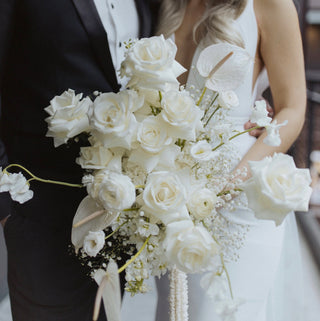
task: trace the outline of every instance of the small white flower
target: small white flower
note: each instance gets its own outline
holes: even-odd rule
[[[236,107],[239,105],[239,101],[238,97],[234,91],[230,90],[228,91],[223,91],[219,93],[218,100],[218,105],[222,107],[228,109],[235,107]]]
[[[265,100],[259,100],[261,101],[256,101],[252,113],[250,117],[250,121],[253,123],[255,123],[259,126],[263,127],[268,125],[271,123],[272,119],[273,118],[268,117],[267,105],[266,104]]]
[[[279,129],[284,126],[287,125],[288,121],[287,120],[282,123],[278,124],[276,118],[275,120],[270,123],[271,124],[266,125],[267,135],[267,137],[262,141],[266,144],[270,146],[276,146],[274,147],[280,146],[281,142],[280,133],[279,134]]]
[[[93,102],[87,97],[81,100],[82,94],[75,95],[75,91],[70,89],[61,95],[53,98],[50,102],[50,104],[45,110],[50,116],[45,119],[48,124],[48,131],[46,137],[54,137],[54,146],[57,147],[65,143],[70,139],[81,133],[89,130],[89,124],[88,113],[89,109]]]
[[[84,244],[83,248],[84,250],[87,254],[88,255],[92,257],[95,257],[104,246],[105,242],[105,234],[103,231],[99,231],[95,232],[89,231],[88,235],[86,236],[84,240]]]
[[[188,198],[187,206],[191,214],[196,218],[201,220],[211,215],[215,207],[217,201],[217,197],[215,193],[214,193],[210,190],[206,188],[202,188],[191,192],[189,199]]]
[[[205,140],[202,140],[192,145],[191,149],[190,150],[190,155],[197,161],[208,161],[212,159],[217,156],[218,152],[217,151],[213,152],[212,150],[212,146]]]
[[[15,201],[19,202],[21,204],[26,202],[31,199],[32,199],[33,195],[33,191],[29,189],[30,187],[26,179],[22,174],[23,173],[4,173],[2,172],[2,168],[0,168],[1,173],[0,174],[0,192],[9,192],[12,199]]]

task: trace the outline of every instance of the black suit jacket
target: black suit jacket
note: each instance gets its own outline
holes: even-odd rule
[[[47,115],[43,109],[53,97],[70,88],[88,95],[96,90],[104,92],[119,90],[109,50],[107,36],[100,19],[93,0],[0,0],[0,63],[1,125],[0,166],[4,166],[8,163],[20,163],[40,177],[80,183],[83,170],[74,162],[79,152],[79,146],[62,146],[54,149],[52,139],[45,137],[47,126],[44,120]],[[35,193],[34,198],[21,206],[10,201],[7,194],[0,194],[0,219],[13,212],[42,221],[46,224],[60,226],[69,225],[79,202],[85,194],[85,190],[80,190],[32,182],[31,188]],[[140,37],[151,36],[154,24],[150,7],[156,5],[156,1],[146,0],[135,0],[140,20]]]

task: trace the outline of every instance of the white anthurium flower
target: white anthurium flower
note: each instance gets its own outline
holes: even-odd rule
[[[118,215],[118,211],[108,211],[104,210],[102,206],[89,196],[86,196],[80,203],[78,207],[75,215],[73,221],[73,225],[71,233],[71,241],[75,248],[76,252],[83,247],[85,237],[88,235],[89,231],[95,232],[100,231],[105,229],[115,220]],[[93,215],[89,220],[87,218]]]
[[[186,207],[187,193],[185,186],[188,186],[183,182],[189,178],[184,176],[187,174],[184,172],[179,172],[180,176],[176,173],[165,171],[160,171],[149,174],[142,197],[143,204],[142,209],[144,211],[151,214],[163,222],[167,222],[165,224],[173,218],[181,217],[185,218],[189,217]]]
[[[262,141],[266,144],[270,146],[276,146],[274,147],[280,146],[281,142],[281,140],[279,130],[282,127],[288,124],[288,122],[286,119],[283,123],[277,124],[277,120],[275,119],[268,125],[266,125],[267,135],[267,137]]]
[[[166,226],[166,235],[163,244],[169,262],[176,265],[178,269],[186,273],[197,273],[206,271],[212,269],[214,258],[218,253],[218,246],[209,233],[202,225],[195,226],[191,220],[184,220],[170,223]]]
[[[254,61],[247,51],[237,46],[225,43],[217,43],[209,46],[202,51],[199,56],[196,67],[201,76],[207,79],[205,85],[208,89],[218,92],[230,90],[234,90],[241,85],[247,73]]]
[[[255,102],[255,107],[254,105],[253,111],[250,117],[250,121],[253,123],[255,123],[259,126],[264,127],[270,124],[272,120],[272,118],[268,117],[268,114],[266,102],[264,100],[260,100]]]
[[[197,219],[202,220],[210,216],[213,212],[215,208],[217,202],[217,198],[216,194],[207,188],[200,188],[193,190],[189,195],[187,206],[190,213],[191,215]]]
[[[104,209],[111,210],[119,210],[119,211],[130,208],[135,201],[136,196],[135,191],[135,187],[129,177],[120,173],[112,171],[106,169],[98,171],[94,176],[94,180],[92,184],[87,185],[88,194],[102,205]]]
[[[156,90],[166,91],[172,88],[178,89],[179,84],[176,78],[184,72],[187,71],[175,59],[177,48],[175,44],[169,39],[165,39],[164,35],[141,39],[133,44],[126,54],[125,60],[122,62],[121,69],[121,76],[126,76],[130,79],[127,86],[130,88],[149,88]]]
[[[102,231],[96,231],[94,232],[90,231],[84,239],[84,243],[83,248],[85,252],[88,256],[95,257],[104,246],[105,242],[105,233]]]
[[[219,153],[219,151],[212,151],[213,148],[212,147],[206,140],[202,140],[192,145],[191,149],[190,150],[190,154],[194,159],[195,160],[199,162],[204,161],[208,161],[214,159]]]
[[[70,89],[61,95],[53,98],[50,102],[50,104],[45,110],[50,116],[45,119],[48,124],[48,131],[46,137],[54,137],[54,146],[57,147],[65,143],[70,139],[83,132],[89,131],[90,130],[88,114],[89,109],[93,103],[88,96],[81,101],[82,94],[75,95],[75,91]]]
[[[230,109],[239,105],[239,101],[238,97],[234,91],[230,90],[226,91],[223,91],[219,93],[218,98],[218,103],[221,107],[226,109]]]
[[[129,90],[125,90],[118,93],[105,93],[97,97],[93,104],[91,120],[92,132],[93,136],[105,146],[110,148],[117,147],[130,148],[132,141],[135,137],[137,126],[137,122],[133,113],[143,106],[143,99],[135,91]]]
[[[172,137],[191,140],[195,140],[196,136],[196,132],[203,130],[201,119],[203,115],[203,111],[197,106],[187,91],[170,91],[163,94],[161,103],[162,109],[161,116],[165,123],[166,123],[169,134]]]
[[[244,183],[243,188],[247,196],[249,208],[251,208],[258,219],[272,220],[275,221],[276,225],[280,225],[288,213],[292,211],[307,211],[312,190],[310,186],[311,180],[309,169],[300,169],[296,168],[292,157],[288,155],[275,153],[273,157],[267,157],[260,161],[253,161],[249,162],[252,177]]]

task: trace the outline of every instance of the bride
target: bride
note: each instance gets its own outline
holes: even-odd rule
[[[247,167],[250,160],[259,160],[276,152],[286,152],[298,136],[303,125],[306,105],[306,95],[303,56],[297,14],[292,0],[163,0],[160,13],[158,33],[173,38],[178,48],[176,59],[190,72],[182,75],[179,80],[188,87],[192,85],[201,90],[204,82],[194,67],[201,50],[212,43],[228,42],[246,49],[255,60],[244,82],[236,91],[241,104],[231,115],[239,124],[239,130],[243,130],[243,124],[248,121],[255,98],[269,85],[264,76],[267,73],[272,93],[275,113],[274,117],[278,123],[288,120],[288,125],[280,129],[282,144],[278,147],[267,146],[263,143],[264,133],[257,139],[249,135],[239,136],[236,145],[242,158],[235,168]],[[301,304],[299,247],[294,212],[277,228],[271,221],[256,220],[250,212],[240,208],[235,212],[229,213],[225,211],[220,213],[229,221],[250,226],[238,261],[229,263],[227,267],[230,275],[232,289],[235,297],[244,299],[244,303],[237,309],[236,321],[287,321],[300,320]],[[189,305],[190,321],[217,321],[222,320],[220,316],[215,314],[212,303],[199,285],[200,277],[192,274],[189,278]],[[156,321],[168,321],[168,301],[168,292],[166,278],[158,280],[158,305]]]

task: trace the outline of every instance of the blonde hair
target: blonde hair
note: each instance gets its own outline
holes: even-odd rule
[[[198,43],[202,41],[205,46],[219,41],[228,42],[239,46],[244,47],[243,39],[233,27],[233,21],[239,17],[243,11],[246,5],[248,0],[207,0],[207,8],[204,14],[200,20],[195,26],[193,31],[194,41]],[[166,37],[168,37],[174,33],[180,26],[183,20],[188,2],[190,0],[162,0],[160,11],[159,22],[157,30],[157,34],[162,34]]]

